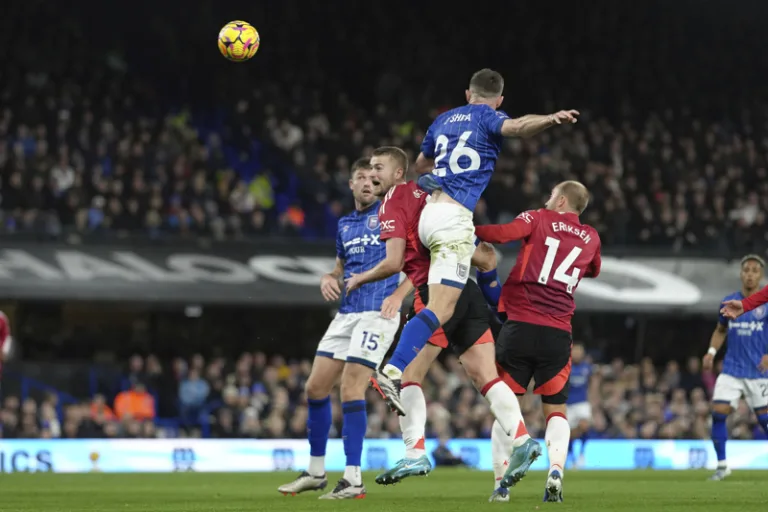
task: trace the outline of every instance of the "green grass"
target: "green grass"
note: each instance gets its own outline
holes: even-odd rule
[[[545,474],[533,472],[512,491],[510,504],[486,502],[492,487],[491,473],[440,468],[427,478],[412,478],[392,487],[377,487],[370,472],[364,476],[369,494],[365,500],[335,501],[318,501],[318,493],[308,493],[292,497],[279,495],[275,487],[295,477],[293,473],[211,474],[188,473],[166,474],[94,474],[76,475],[29,473],[0,474],[0,509],[4,512],[89,512],[99,511],[152,512],[185,512],[266,511],[283,512],[324,511],[419,512],[434,511],[445,512],[514,507],[515,512],[553,508],[559,511],[688,511],[731,512],[764,511],[768,499],[767,472],[737,471],[725,482],[707,482],[708,471],[565,472],[565,504],[541,504]],[[331,474],[332,484],[341,475]]]

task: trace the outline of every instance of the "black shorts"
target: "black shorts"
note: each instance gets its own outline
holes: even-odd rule
[[[534,393],[542,396],[542,402],[550,404],[565,404],[568,397],[571,363],[571,354],[572,338],[570,333],[556,328],[515,321],[506,321],[496,341],[496,360],[502,377],[517,395],[524,395],[532,378],[535,384]]]
[[[489,326],[489,321],[492,314],[489,309],[480,289],[474,281],[468,280],[460,295],[452,317],[449,321],[435,332],[429,340],[430,344],[443,348],[450,348],[455,354],[460,356],[475,344],[493,343],[494,339]],[[424,284],[417,289],[414,295],[414,301],[409,318],[421,311],[428,302],[428,285]]]

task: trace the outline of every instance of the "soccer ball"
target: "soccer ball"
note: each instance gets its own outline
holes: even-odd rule
[[[218,46],[222,55],[230,61],[243,62],[252,58],[258,50],[260,42],[259,34],[255,28],[247,22],[241,21],[233,21],[228,23],[220,30],[218,38]]]

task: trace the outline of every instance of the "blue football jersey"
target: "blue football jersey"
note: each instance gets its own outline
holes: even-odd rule
[[[585,361],[572,365],[569,381],[570,386],[568,395],[567,404],[574,404],[588,402],[588,391],[590,378],[592,374],[592,366]]]
[[[763,355],[768,352],[768,328],[766,324],[766,315],[768,311],[768,307],[764,305],[742,315],[735,320],[729,320],[719,314],[719,323],[728,327],[727,336],[727,348],[723,363],[723,373],[737,378],[756,379],[768,377],[757,368]],[[723,301],[732,300],[741,300],[745,298],[741,292],[737,292],[724,298]]]
[[[337,257],[344,261],[344,279],[349,278],[353,273],[358,274],[373,268],[386,257],[386,245],[380,241],[380,231],[378,215],[379,201],[362,211],[355,211],[339,220],[336,241],[336,247]],[[383,280],[365,284],[358,289],[342,296],[339,313],[350,313],[380,310],[382,302],[385,298],[392,294],[399,284],[399,274]]]
[[[503,138],[501,131],[503,122],[510,117],[504,112],[495,110],[487,105],[468,104],[448,111],[438,116],[429,128],[421,146],[421,152],[428,158],[434,159],[435,170],[432,172],[439,177],[439,183],[443,191],[452,198],[472,211],[489,182],[501,149]]]

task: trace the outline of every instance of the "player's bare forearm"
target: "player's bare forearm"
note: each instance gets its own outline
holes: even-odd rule
[[[411,294],[415,288],[411,280],[407,276],[400,284],[397,289],[393,292],[393,296],[400,300],[403,300]]]
[[[401,272],[404,265],[406,244],[404,239],[396,238],[391,238],[386,241],[386,257],[374,267],[360,274],[358,278],[360,284],[364,284],[379,281],[385,279]]]
[[[714,348],[718,352],[723,345],[725,341],[727,333],[727,326],[722,324],[718,323],[711,337],[710,342],[710,347]]]
[[[327,275],[329,275],[337,280],[342,278],[344,274],[344,260],[337,257],[334,269]]]
[[[415,172],[419,175],[424,174],[431,173],[434,168],[434,159],[428,158],[422,153],[420,153],[417,158],[414,166]]]
[[[553,115],[542,115],[530,114],[518,118],[505,120],[502,126],[502,135],[506,137],[517,137],[526,138],[534,136],[551,127],[557,124]]]

